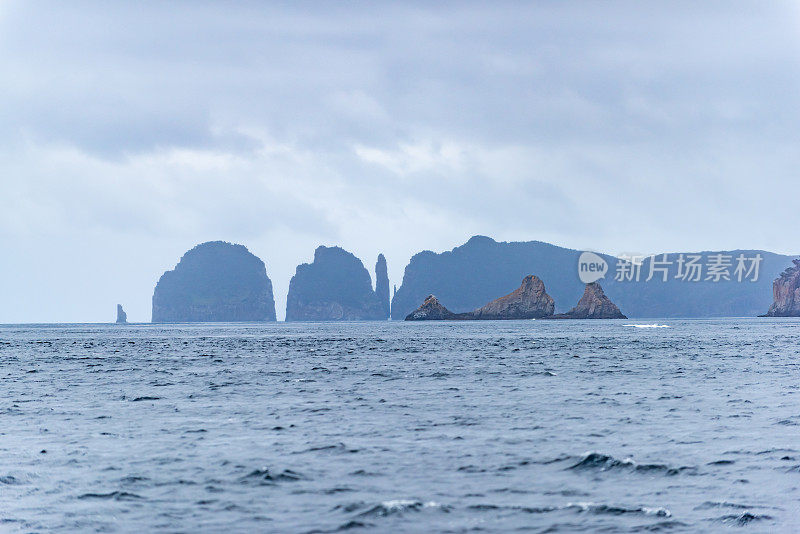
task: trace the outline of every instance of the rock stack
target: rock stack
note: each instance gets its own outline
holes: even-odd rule
[[[259,322],[276,320],[272,284],[266,273],[265,264],[243,246],[220,241],[202,243],[186,252],[174,269],[163,274],[155,287],[152,303],[152,322],[223,322],[252,321]]]
[[[774,301],[765,315],[767,317],[800,317],[800,259],[793,260],[794,266],[786,269],[773,283],[773,297]]]
[[[299,265],[290,283],[287,299],[286,321],[331,321],[386,320],[388,316],[385,303],[372,287],[372,283],[369,273],[359,259],[349,252],[339,247],[328,247],[320,246],[315,251],[313,263]],[[385,284],[388,291],[388,280],[378,279],[378,288]],[[381,265],[379,257],[377,268]]]
[[[537,277],[532,274],[524,278],[520,287],[511,293],[495,300],[471,312],[457,314],[449,311],[432,295],[428,296],[420,307],[404,319],[409,321],[432,320],[502,320],[547,318],[552,316],[554,311],[554,300],[546,293],[544,283]]]
[[[116,324],[127,324],[127,315],[123,308],[121,304],[117,304],[117,313]]]
[[[386,260],[383,254],[379,254],[377,260],[375,268],[376,281],[375,284],[375,293],[381,304],[383,312],[383,319],[388,319],[390,314],[390,285]]]
[[[627,319],[627,317],[621,313],[620,309],[606,296],[601,286],[598,283],[594,282],[586,285],[584,293],[576,306],[566,313],[553,316],[557,319]]]

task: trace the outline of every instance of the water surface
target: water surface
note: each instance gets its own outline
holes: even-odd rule
[[[800,321],[772,319],[709,320],[302,324],[1,326],[0,335],[0,532],[327,532],[348,530],[354,532],[695,532],[706,531],[788,532],[800,530]],[[669,328],[635,328],[631,324],[665,325]]]

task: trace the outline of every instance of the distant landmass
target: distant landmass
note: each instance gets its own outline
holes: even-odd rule
[[[290,283],[286,311],[286,321],[334,321],[403,319],[413,313],[432,318],[464,318],[464,313],[505,319],[515,314],[513,306],[534,302],[518,281],[535,272],[529,283],[540,282],[553,302],[554,313],[543,313],[541,317],[571,318],[624,317],[620,309],[633,318],[755,316],[767,309],[770,316],[800,316],[800,261],[793,263],[792,257],[759,250],[708,251],[693,253],[672,253],[629,258],[573,250],[538,241],[522,242],[498,242],[486,236],[474,236],[463,245],[442,253],[424,251],[414,255],[406,267],[401,286],[396,286],[390,306],[390,284],[385,256],[380,254],[375,265],[375,285],[361,260],[339,247],[317,247],[312,263],[299,265]],[[241,245],[218,241],[200,244],[184,254],[174,270],[164,272],[153,293],[152,322],[243,321],[272,321],[276,319],[272,285],[263,262]],[[579,278],[579,262],[590,256],[592,262]],[[120,306],[117,317],[126,320]]]
[[[634,317],[685,317],[756,316],[768,308],[772,299],[772,281],[792,263],[792,257],[758,250],[735,250],[730,251],[658,254],[655,262],[648,258],[636,263],[636,273],[628,272],[617,281],[618,258],[605,254],[598,254],[608,265],[608,271],[602,281],[605,293],[626,315]],[[498,242],[488,237],[476,236],[463,245],[442,253],[427,251],[416,254],[405,269],[402,285],[397,290],[392,301],[391,314],[393,319],[402,320],[430,295],[435,295],[453,313],[465,313],[513,290],[524,276],[533,272],[543,281],[555,302],[557,312],[564,313],[583,296],[585,285],[578,277],[578,261],[582,252],[538,241],[522,242]],[[757,267],[758,276],[753,282],[754,272],[736,273],[736,260],[740,255],[749,259],[760,257]],[[718,260],[730,262],[727,278],[707,279],[709,265],[719,265]],[[703,271],[689,273],[685,264],[690,261],[705,267]],[[652,267],[654,276],[648,281]]]
[[[389,315],[389,286],[385,258],[380,254],[376,266],[376,289],[373,290],[370,275],[361,261],[351,253],[339,247],[328,247],[320,246],[315,251],[313,263],[299,265],[290,283],[287,299],[286,321],[342,321],[365,320],[387,320]]]
[[[800,317],[800,260],[793,260],[793,266],[786,269],[773,283],[773,302],[765,316],[772,317]]]
[[[152,302],[152,322],[195,322],[276,321],[272,284],[267,275],[264,262],[247,250],[245,246],[219,241],[202,243],[185,253],[174,269],[163,274],[155,287]]]

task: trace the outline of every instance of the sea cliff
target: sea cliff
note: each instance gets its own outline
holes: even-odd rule
[[[339,247],[330,247],[320,246],[315,251],[313,263],[300,264],[290,282],[287,300],[286,321],[331,321],[384,320],[388,318],[388,278],[385,273],[385,260],[379,259],[376,265],[376,278],[378,278],[378,291],[386,294],[380,296],[372,287],[370,275],[361,261],[351,253]]]
[[[219,241],[200,244],[185,253],[174,269],[163,273],[155,288],[152,301],[152,322],[199,322],[276,321],[272,286],[263,261],[248,251],[245,246]]]
[[[794,259],[792,267],[787,268],[773,283],[773,302],[765,316],[774,317],[800,317],[800,259]]]

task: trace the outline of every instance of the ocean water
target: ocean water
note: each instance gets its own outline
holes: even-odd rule
[[[732,319],[726,320],[598,321],[533,321],[424,323],[0,326],[0,532],[690,532],[791,532],[800,530],[800,320]]]

